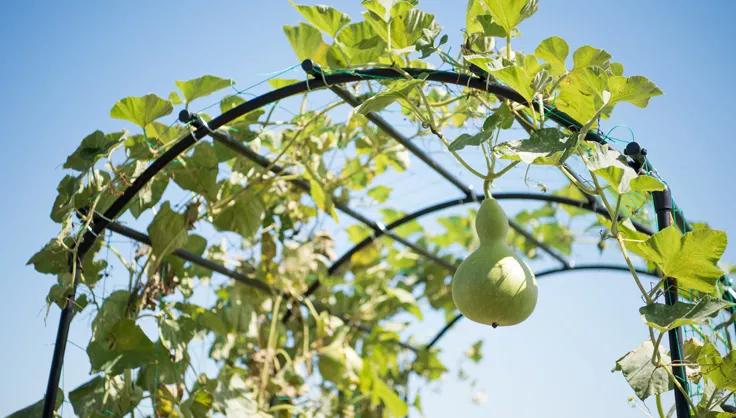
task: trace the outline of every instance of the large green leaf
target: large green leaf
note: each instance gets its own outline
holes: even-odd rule
[[[712,343],[708,342],[699,350],[697,361],[701,371],[702,375],[715,384],[719,388],[732,391],[736,391],[736,351],[731,351],[723,358],[717,348]]]
[[[198,98],[207,96],[217,91],[228,87],[233,84],[232,80],[226,79],[211,75],[205,75],[201,77],[185,81],[177,80],[176,83],[183,95],[187,104]]]
[[[188,222],[185,215],[175,212],[168,201],[162,204],[158,212],[147,229],[149,235],[152,243],[153,254],[159,259],[171,253],[176,249],[185,245],[187,241]]]
[[[629,77],[619,76],[612,76],[608,78],[608,88],[612,95],[611,101],[614,103],[624,101],[631,103],[638,107],[643,108],[647,106],[650,98],[661,95],[662,91],[653,83],[646,78],[641,76],[633,76]]]
[[[665,189],[665,185],[659,180],[654,177],[647,175],[642,174],[631,180],[629,185],[632,191],[643,192],[663,191]]]
[[[154,94],[149,94],[141,97],[127,97],[115,103],[110,112],[112,118],[127,120],[143,128],[157,119],[171,113],[173,109],[172,103]]]
[[[42,417],[45,400],[45,398],[43,398],[33,404],[28,406],[8,415],[6,418],[37,418]],[[64,393],[60,387],[57,391],[56,400],[54,411],[58,411],[64,401]]]
[[[665,276],[676,278],[679,287],[712,294],[716,292],[716,282],[723,275],[723,271],[717,266],[718,261],[725,250],[727,242],[727,236],[723,231],[713,230],[706,227],[699,228],[687,233],[683,236],[677,227],[673,225],[655,233],[646,241],[642,243],[633,242],[628,244],[634,250],[659,268]]]
[[[639,347],[625,355],[616,361],[616,365],[613,371],[621,371],[627,381],[639,399],[644,400],[650,396],[663,393],[671,389],[671,384],[667,372],[661,367],[668,367],[670,366],[655,367],[652,363],[652,359],[654,352],[654,348],[651,341],[645,341]],[[669,357],[663,351],[660,345],[660,353],[663,363],[669,363]]]
[[[257,194],[249,190],[237,190],[237,196],[224,207],[216,212],[213,217],[213,224],[219,230],[233,231],[238,233],[247,239],[253,237],[260,227],[263,220],[265,210],[263,202]]]
[[[515,27],[525,18],[523,11],[529,0],[484,0],[494,21],[503,28],[509,37]]]
[[[733,305],[719,298],[704,297],[694,304],[679,301],[672,305],[657,303],[650,304],[643,307],[639,310],[646,323],[651,327],[664,331],[687,325],[695,325],[703,322],[714,315],[718,312]]]
[[[440,32],[440,28],[433,15],[415,8],[413,3],[405,1],[392,2],[388,5],[376,0],[362,3],[370,10],[364,13],[364,17],[378,35],[383,39],[393,52],[400,53],[412,52],[420,42],[426,44],[431,44],[433,40]],[[390,10],[388,19],[385,10]]]
[[[99,159],[109,154],[113,148],[121,142],[124,138],[124,132],[118,132],[106,134],[98,130],[89,135],[84,138],[79,146],[67,159],[63,167],[80,171],[84,171],[94,166],[95,162]]]
[[[565,40],[557,36],[553,36],[542,41],[535,51],[535,55],[550,64],[550,72],[555,75],[560,75],[566,72],[565,59],[566,61],[569,51],[569,47]]]
[[[122,319],[113,325],[106,334],[94,338],[87,347],[87,351],[93,371],[101,371],[114,375],[122,373],[124,370],[136,368],[148,363],[153,360],[155,352],[153,343],[132,319]]]
[[[606,69],[610,64],[611,55],[604,50],[595,48],[586,44],[576,50],[573,55],[573,68],[578,69],[591,66]]]
[[[309,23],[333,37],[334,37],[339,30],[350,22],[349,16],[332,7],[323,5],[298,5],[294,4],[294,6],[297,10]]]
[[[203,141],[196,146],[191,156],[184,156],[172,162],[169,168],[172,174],[174,182],[184,189],[189,190],[203,196],[209,201],[214,201],[217,196],[217,191],[218,159],[216,154],[212,145]]]
[[[291,46],[299,60],[303,60],[310,59],[320,65],[327,65],[326,56],[328,45],[323,41],[321,31],[310,25],[305,23],[301,23],[297,26],[284,26],[283,29]]]
[[[83,418],[98,418],[102,415],[123,416],[131,412],[140,402],[143,396],[143,392],[141,388],[129,382],[122,376],[107,377],[96,377],[69,392],[69,400],[77,416]]]
[[[555,128],[546,128],[534,131],[529,139],[506,142],[498,145],[494,148],[494,152],[501,158],[533,164],[556,165],[560,163],[560,159],[566,148],[566,142],[562,137],[561,132]]]
[[[386,47],[385,41],[378,35],[370,24],[366,21],[362,21],[357,23],[353,23],[346,26],[337,34],[335,41],[335,45],[339,47],[341,53],[349,64],[363,64],[377,61],[381,58]]]

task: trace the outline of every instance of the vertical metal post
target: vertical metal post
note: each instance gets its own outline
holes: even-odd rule
[[[683,365],[683,342],[682,329],[678,327],[669,331],[668,335],[673,374],[682,387],[684,391],[688,391],[688,383],[685,368]],[[672,223],[672,211],[673,207],[670,188],[666,187],[664,191],[658,192],[653,192],[653,198],[659,230],[669,227]],[[675,398],[676,414],[677,418],[690,418],[689,405],[684,394],[679,389],[675,388]],[[667,278],[665,282],[665,304],[672,305],[677,302],[678,298],[676,283],[675,278]]]

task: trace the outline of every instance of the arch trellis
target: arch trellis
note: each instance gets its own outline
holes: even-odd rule
[[[352,107],[360,105],[360,100],[340,86],[345,84],[375,79],[401,79],[407,75],[423,78],[427,81],[461,86],[476,89],[545,112],[556,124],[575,132],[583,127],[568,116],[546,105],[530,104],[518,93],[509,87],[489,80],[488,76],[476,67],[471,74],[447,71],[407,68],[400,70],[382,67],[333,72],[324,72],[308,60],[301,64],[308,76],[306,80],[279,88],[248,100],[207,122],[186,111],[180,112],[180,120],[192,126],[191,132],[177,140],[172,146],[149,165],[103,213],[95,213],[79,245],[76,259],[69,258],[69,271],[79,275],[81,270],[75,267],[104,232],[108,230],[144,244],[151,244],[149,236],[114,221],[127,205],[153,177],[177,157],[200,140],[208,136],[240,155],[276,174],[286,174],[286,170],[231,137],[219,128],[247,113],[291,96],[318,90],[329,89]],[[432,253],[393,232],[395,228],[420,217],[451,207],[480,201],[485,197],[476,193],[403,135],[377,113],[367,113],[368,120],[395,140],[461,192],[461,197],[437,203],[406,215],[387,225],[375,222],[346,205],[335,202],[338,210],[371,229],[373,234],[356,244],[337,259],[329,268],[328,273],[332,274],[350,261],[351,256],[384,235],[451,271],[456,267],[451,262]],[[73,287],[60,316],[45,397],[43,415],[48,418],[53,416],[69,330],[74,314],[74,302],[78,277],[74,277]],[[510,220],[511,228],[559,263],[559,267],[536,272],[537,277],[583,270],[630,271],[625,265],[591,264],[576,265],[547,244],[538,240],[520,225]],[[539,201],[571,206],[604,216],[609,214],[594,197],[578,200],[560,196],[537,193],[493,193],[495,199]],[[265,283],[213,261],[180,248],[173,251],[175,256],[265,292],[275,293],[279,291]],[[670,215],[684,232],[690,228],[681,210],[673,206],[669,190],[654,193],[654,202],[660,230],[669,225]],[[684,388],[688,383],[683,366],[675,363],[682,360],[682,334],[680,327],[669,332],[673,372]],[[462,317],[458,315],[444,326],[422,348],[399,341],[403,348],[414,351],[433,348]],[[689,416],[688,405],[680,392],[675,390],[675,401],[679,417]],[[647,159],[640,153],[630,153],[630,165],[637,171]],[[677,289],[672,283],[667,283],[666,304],[677,302]],[[600,135],[593,131],[586,133],[586,140],[602,143],[607,141]],[[309,190],[309,184],[300,179],[292,179],[292,183],[299,188]],[[302,297],[308,297],[317,289],[320,283],[315,280]],[[634,224],[638,231],[651,235],[653,231],[641,224]],[[639,273],[656,277],[655,273],[639,269]]]

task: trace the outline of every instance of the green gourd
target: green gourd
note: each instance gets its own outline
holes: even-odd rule
[[[508,228],[508,219],[496,199],[489,198],[482,202],[475,221],[475,226],[481,245],[463,261],[455,272],[452,282],[452,297],[456,306],[464,316],[476,322],[494,326],[506,326],[520,323],[530,316],[536,305],[538,291],[535,276],[528,266],[506,243]]]

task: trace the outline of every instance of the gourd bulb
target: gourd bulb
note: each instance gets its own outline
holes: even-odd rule
[[[479,247],[460,264],[452,280],[452,297],[456,306],[464,316],[476,322],[496,326],[506,326],[520,323],[530,316],[536,306],[537,296],[537,284],[533,273],[526,263],[505,243],[508,230],[508,219],[496,199],[487,199],[482,202],[476,218],[475,225],[480,243]]]

